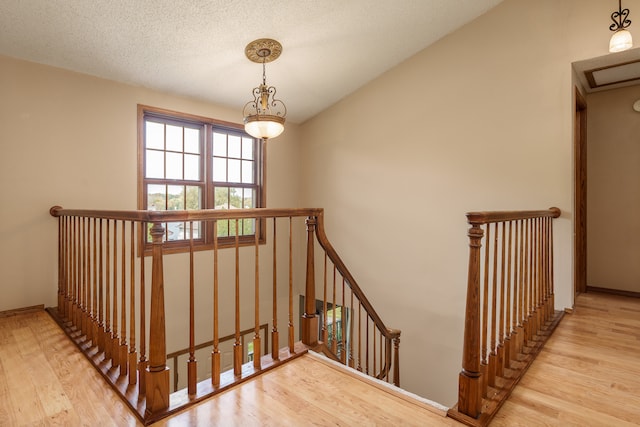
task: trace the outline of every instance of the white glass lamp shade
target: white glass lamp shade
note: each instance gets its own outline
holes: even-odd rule
[[[612,36],[610,40],[609,51],[613,53],[622,51],[630,49],[632,46],[632,37],[629,31],[622,29],[615,32]]]
[[[285,119],[283,117],[271,115],[251,115],[244,118],[245,130],[248,134],[256,138],[269,139],[277,137],[283,132]]]

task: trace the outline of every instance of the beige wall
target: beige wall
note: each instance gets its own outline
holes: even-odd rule
[[[402,386],[449,406],[457,400],[457,376],[460,371],[467,257],[465,212],[475,210],[538,209],[557,205],[564,213],[556,223],[555,276],[558,309],[573,305],[572,276],[573,157],[572,144],[572,62],[608,53],[608,21],[613,5],[597,0],[507,0],[496,8],[396,67],[302,126],[306,204],[326,207],[328,234],[387,325],[401,329]],[[640,1],[624,5],[640,10]]]
[[[587,98],[588,135],[587,198],[587,241],[588,247],[587,284],[591,286],[636,292],[640,292],[640,241],[637,237],[640,232],[640,223],[637,216],[640,211],[640,114],[632,110],[633,103],[640,98],[640,86],[589,94]]]
[[[57,276],[56,269],[56,222],[47,212],[53,204],[71,208],[116,209],[136,209],[137,154],[136,129],[137,104],[143,104],[236,122],[241,120],[240,112],[231,109],[36,64],[0,57],[0,176],[3,202],[0,206],[0,311],[39,304],[55,305]],[[282,136],[268,144],[268,206],[273,207],[297,207],[299,194],[297,125],[289,125]]]
[[[447,405],[455,404],[461,353],[467,254],[465,211],[484,209],[537,209],[556,205],[564,211],[556,226],[556,279],[558,308],[572,305],[572,62],[605,54],[609,39],[608,22],[613,5],[597,0],[506,0],[500,6],[391,70],[299,128],[289,125],[285,134],[268,144],[269,206],[325,206],[328,235],[389,327],[402,328],[401,358],[403,387]],[[136,103],[140,103],[234,121],[238,121],[237,111],[46,67],[0,57],[0,162],[5,201],[0,208],[0,266],[3,272],[0,310],[42,303],[55,304],[55,223],[46,211],[52,206],[126,209],[135,207]],[[640,10],[640,0],[625,2],[633,10]]]

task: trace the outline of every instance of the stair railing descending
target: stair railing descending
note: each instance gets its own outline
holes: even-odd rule
[[[449,410],[449,416],[471,426],[484,426],[488,424],[542,348],[564,313],[554,309],[553,258],[553,219],[559,217],[561,212],[557,207],[541,211],[474,212],[467,214],[469,229],[469,260],[462,368],[459,377],[459,396],[457,406]]]
[[[399,330],[387,329],[324,234],[323,209],[255,209],[176,211],[124,211],[72,210],[54,206],[49,212],[58,219],[58,307],[49,311],[89,360],[144,423],[152,423],[313,349],[319,350],[339,361],[380,379],[399,384]],[[180,319],[188,336],[187,388],[170,393],[170,369],[167,363],[167,317],[173,322],[181,313],[189,319]],[[189,246],[187,266],[181,256],[167,258],[164,245],[166,223],[182,222]],[[210,366],[204,367],[210,379],[199,380],[203,367],[198,368],[195,338],[211,337]],[[224,328],[234,330],[230,369],[223,367],[220,332]],[[192,236],[206,223],[213,234],[213,248],[196,248]],[[187,307],[177,307],[176,300],[165,305],[165,289],[167,285],[186,293]],[[300,286],[293,285],[304,279],[304,306],[301,320],[294,312],[294,294]],[[247,363],[243,333],[247,328],[247,323],[253,327],[253,360]],[[217,235],[220,223],[224,223],[233,243],[232,248],[219,248]],[[165,282],[163,262],[171,263],[173,279],[176,269],[185,274],[178,284]],[[240,243],[239,232],[248,223],[254,241]],[[212,272],[212,279],[206,283],[196,279],[203,269]],[[195,320],[203,315],[211,316],[210,326],[203,330],[201,321]],[[280,329],[285,329],[286,345],[280,348]],[[210,303],[202,310],[202,294],[209,295]],[[224,310],[234,313],[229,319],[220,318]],[[264,323],[269,323],[270,340],[266,337]],[[151,272],[144,264],[150,254]],[[261,341],[272,348],[262,351]],[[203,256],[194,257],[197,250],[205,251]],[[320,291],[324,297],[317,302],[316,295]],[[261,243],[259,235],[269,237]],[[320,261],[324,268],[315,268]]]
[[[324,252],[323,268],[321,276],[322,284],[322,306],[319,312],[320,342],[316,348],[330,357],[375,378],[400,386],[399,359],[400,330],[387,328],[331,244],[326,236],[321,216],[317,222],[308,224],[310,238],[314,225],[319,245]],[[306,298],[306,312],[310,312],[313,308],[310,304],[314,299]],[[307,290],[307,296],[313,288],[312,284]],[[307,280],[307,286],[311,281]]]

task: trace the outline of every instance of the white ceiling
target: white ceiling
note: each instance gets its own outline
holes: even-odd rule
[[[201,99],[240,110],[250,97],[251,89],[261,82],[261,65],[250,62],[244,55],[244,47],[252,40],[265,37],[277,39],[283,46],[283,53],[278,60],[267,65],[267,83],[277,87],[279,96],[287,104],[289,121],[301,123],[409,57],[497,5],[501,0],[161,0],[0,0],[0,54],[58,67],[122,82]]]

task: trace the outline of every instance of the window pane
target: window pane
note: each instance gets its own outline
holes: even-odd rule
[[[146,150],[146,167],[145,178],[164,178],[164,151]]]
[[[168,196],[168,200],[167,204],[168,210],[185,210],[184,199],[185,199],[184,194],[185,190],[184,186],[168,185],[167,188]]]
[[[146,148],[164,149],[164,124],[147,121],[146,122],[145,136],[146,140]]]
[[[239,158],[241,157],[241,139],[239,136],[233,135],[228,135],[228,157]]]
[[[197,181],[200,180],[200,155],[186,154],[184,158],[185,162],[184,179],[189,180],[193,180]]]
[[[191,128],[185,128],[184,139],[184,151],[189,153],[200,154],[200,130]]]
[[[220,182],[227,182],[226,159],[222,158],[215,157],[213,160],[213,181]]]
[[[243,160],[242,163],[242,183],[254,183],[253,167],[254,163],[253,161],[249,161]]]
[[[166,210],[166,187],[163,185],[147,185],[147,209],[150,210],[159,211]]]
[[[237,182],[235,183],[241,182],[240,178],[240,174],[241,160],[229,159],[228,162],[228,182]]]
[[[254,140],[251,138],[242,138],[242,158],[245,159],[250,160],[254,159],[253,150],[254,144]]]
[[[248,209],[254,208],[255,206],[254,201],[255,197],[254,196],[255,190],[246,188],[242,190],[243,192],[243,208]]]
[[[202,205],[201,188],[197,186],[186,186],[186,210],[193,210],[202,209]]]
[[[214,209],[229,209],[229,192],[228,188],[224,187],[215,187],[215,204]]]
[[[229,221],[227,220],[221,220],[217,221],[217,236],[220,237],[228,237],[229,235]]]
[[[185,235],[185,224],[182,222],[170,222],[165,224],[166,228],[166,239],[170,241],[183,240]]]
[[[166,152],[166,163],[167,161],[166,170],[166,178],[173,179],[183,179],[183,162],[182,164],[183,155],[179,153]]]
[[[242,222],[241,235],[253,235],[255,232],[255,219],[243,219]]]
[[[224,134],[213,132],[213,156],[219,156],[226,157],[227,153],[226,134]]]
[[[175,151],[183,151],[183,128],[178,126],[166,125],[166,150]]]
[[[242,193],[243,189],[241,188],[230,188],[229,191],[229,200],[230,208],[234,208],[241,209],[242,207]]]
[[[193,238],[196,239],[200,238],[201,233],[200,235],[201,222],[197,221],[195,221],[192,223],[187,222],[186,224],[185,235],[185,239],[189,240],[191,236],[191,232],[193,234]]]

